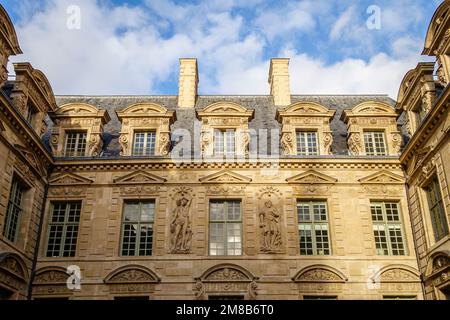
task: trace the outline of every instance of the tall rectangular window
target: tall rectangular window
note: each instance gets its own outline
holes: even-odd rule
[[[128,201],[124,203],[124,209],[122,227],[122,245],[121,254],[124,256],[147,256],[152,255],[153,233],[153,228],[155,209],[155,200],[149,200],[147,201]]]
[[[415,110],[414,110],[416,122],[416,128],[419,128],[423,120],[426,116],[426,112],[420,100],[419,104]]]
[[[437,177],[435,176],[432,180],[430,184],[426,188],[429,209],[431,217],[431,220],[435,238],[435,241],[438,241],[444,237],[449,234],[449,231],[444,209],[442,195]]]
[[[149,131],[145,132],[141,131],[143,132],[135,132],[134,135],[133,148],[133,152],[132,154],[136,156],[151,156],[155,155],[156,145],[156,132],[154,131]]]
[[[214,130],[214,156],[234,156],[235,152],[235,129],[228,129],[226,130]]]
[[[376,249],[376,253],[379,255],[405,255],[406,251],[404,242],[403,229],[399,205],[397,202],[373,202],[370,204],[371,208],[371,212]]]
[[[318,155],[317,132],[297,131],[296,133],[297,151],[297,155]]]
[[[386,147],[384,135],[384,132],[380,131],[375,131],[373,132],[364,132],[364,139],[366,155],[377,156],[385,156],[386,154]]]
[[[87,133],[82,131],[78,132],[67,132],[66,135],[65,142],[64,155],[67,157],[80,157],[85,156],[86,147],[86,143]]]
[[[58,202],[52,203],[52,211],[50,220],[46,255],[49,257],[74,257],[76,252],[76,248],[80,217],[81,209],[81,201],[75,202]]]
[[[209,235],[209,251],[210,255],[242,255],[242,226],[241,203],[239,200],[214,200],[210,202],[210,212]]]
[[[27,122],[31,125],[33,125],[34,119],[37,112],[35,107],[30,103],[28,103],[27,110]]]
[[[330,255],[329,225],[328,220],[327,207],[325,202],[319,201],[298,201],[297,206],[298,225],[300,244],[300,255]]]
[[[6,218],[4,227],[3,234],[9,241],[15,242],[17,237],[18,230],[21,214],[22,216],[23,205],[23,201],[25,189],[18,179],[15,177],[13,177],[12,184],[9,196],[8,205],[6,214]]]

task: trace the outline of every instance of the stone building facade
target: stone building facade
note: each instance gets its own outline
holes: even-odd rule
[[[450,45],[446,32],[448,2],[444,2],[433,19],[424,53],[438,55],[439,79],[433,77],[434,64],[423,63],[408,73],[401,85],[398,103],[386,96],[312,96],[290,94],[288,59],[272,59],[269,74],[270,96],[203,96],[197,94],[199,80],[196,59],[180,59],[179,94],[175,96],[55,96],[44,74],[27,63],[14,63],[15,79],[8,79],[6,69],[9,56],[22,53],[13,26],[6,12],[0,7],[1,106],[0,119],[0,299],[377,299],[448,299],[448,230],[449,196],[447,184],[449,167],[447,90],[446,45]],[[431,203],[424,206],[428,191]]]

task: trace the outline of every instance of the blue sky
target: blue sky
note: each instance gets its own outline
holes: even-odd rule
[[[321,0],[245,0],[174,1],[170,0],[0,0],[15,24],[24,55],[13,57],[13,61],[29,61],[47,74],[56,94],[177,94],[178,62],[179,57],[198,57],[200,80],[199,89],[201,94],[268,94],[267,75],[271,57],[290,57],[291,92],[299,94],[388,94],[395,99],[402,76],[420,60],[431,60],[420,55],[430,19],[441,0],[397,0],[393,1]],[[380,23],[368,28],[368,21]]]

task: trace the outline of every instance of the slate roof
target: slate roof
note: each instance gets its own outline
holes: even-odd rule
[[[120,129],[120,123],[115,112],[136,103],[149,102],[158,104],[170,110],[176,111],[176,119],[170,130],[181,129],[188,129],[192,134],[196,117],[195,111],[216,102],[223,101],[228,101],[237,103],[248,109],[255,109],[254,117],[249,124],[250,128],[256,130],[260,129],[281,129],[280,125],[275,118],[277,107],[274,106],[272,97],[268,95],[250,96],[227,96],[198,96],[195,108],[191,109],[181,109],[177,107],[177,96],[55,96],[58,106],[70,103],[86,103],[108,111],[111,121],[104,128],[104,145],[101,157],[115,157],[119,155],[120,147],[118,141]],[[386,95],[292,95],[291,102],[316,102],[330,109],[335,109],[336,113],[331,123],[334,141],[332,147],[333,154],[340,155],[347,155],[347,129],[345,123],[339,120],[343,110],[352,108],[366,101],[377,101],[386,103],[394,107],[396,102]],[[399,126],[403,127],[403,117],[399,117]],[[270,141],[270,130],[269,130],[268,141]]]

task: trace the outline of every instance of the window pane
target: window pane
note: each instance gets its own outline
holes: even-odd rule
[[[134,222],[139,221],[140,213],[140,203],[138,202],[126,202],[125,205],[124,217],[125,221],[132,221]]]
[[[331,254],[329,238],[327,211],[326,203],[319,201],[310,201],[306,202],[297,202],[297,210],[299,225],[300,255],[327,255]]]
[[[386,155],[386,148],[384,136],[384,132],[364,132],[364,141],[365,145],[366,155],[377,155],[379,156]]]
[[[133,151],[133,155],[139,156],[150,155],[155,155],[156,143],[156,132],[152,131],[147,131],[149,132],[135,132],[134,134]]]
[[[17,178],[13,177],[12,183],[9,197],[4,229],[3,234],[8,240],[14,242],[17,236],[19,220],[22,213],[22,202],[24,189]]]
[[[228,130],[225,132],[226,142],[226,154],[229,156],[233,156],[235,152],[235,131],[233,130]]]
[[[65,152],[65,156],[70,157],[80,157],[85,155],[86,143],[86,139],[87,133],[85,132],[66,132]]]
[[[300,248],[300,254],[303,255],[313,255],[313,240],[311,226],[310,224],[300,224],[299,227]]]
[[[56,202],[52,204],[52,212],[49,225],[49,231],[47,245],[47,251],[46,253],[48,257],[74,257],[76,252],[76,246],[79,227],[81,208],[81,202]]]
[[[297,139],[297,154],[300,155],[317,155],[318,153],[317,142],[317,133],[315,132],[307,132],[299,131],[296,133]]]
[[[374,225],[373,227],[374,231],[374,235],[376,247],[377,254],[380,255],[389,255],[387,240],[386,235],[385,227],[382,225]]]
[[[219,130],[215,130],[214,133],[214,155],[223,156],[225,148],[224,143],[224,132],[223,132]]]
[[[445,214],[440,187],[437,178],[435,177],[427,188],[426,187],[429,208],[435,239],[437,241],[449,234],[448,226],[447,221]]]
[[[240,201],[234,201],[214,200],[210,202],[209,243],[210,255],[242,255],[242,229],[241,216]]]

